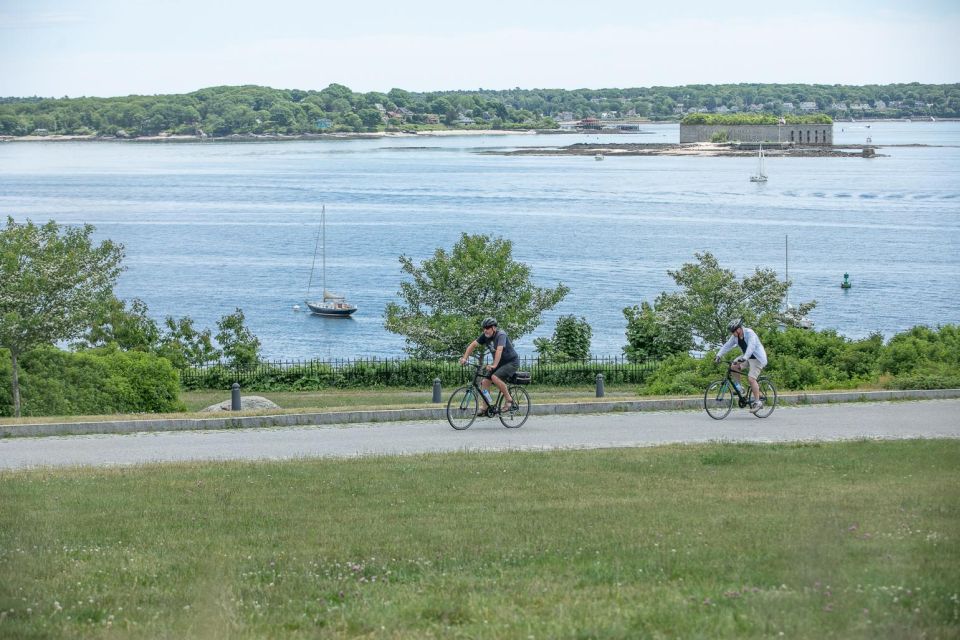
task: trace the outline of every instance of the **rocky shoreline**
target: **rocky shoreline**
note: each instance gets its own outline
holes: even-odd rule
[[[438,130],[421,132],[336,133],[287,135],[277,134],[236,134],[220,137],[189,135],[166,135],[135,137],[125,137],[85,135],[0,136],[0,143],[13,142],[95,142],[118,143],[208,143],[306,141],[421,137],[489,136],[555,134],[559,132],[532,130],[513,131],[497,130]],[[480,150],[475,153],[487,155],[520,156],[656,156],[733,157],[756,156],[758,143],[617,143],[583,142],[565,146],[528,147],[517,149],[492,149]],[[916,144],[885,145],[855,144],[851,145],[809,146],[764,144],[764,152],[767,157],[887,157],[876,151],[884,147],[953,146]]]
[[[759,145],[755,143],[689,143],[683,144],[667,143],[638,144],[634,143],[579,143],[562,147],[544,147],[509,150],[486,150],[479,152],[483,154],[513,156],[591,156],[614,157],[637,156],[684,156],[707,157],[756,157]],[[886,157],[874,151],[880,147],[870,145],[836,145],[824,146],[764,145],[764,155],[770,157]]]
[[[259,142],[345,139],[370,139],[396,137],[431,137],[529,135],[536,135],[538,130],[434,130],[432,131],[406,132],[338,133],[273,134],[233,134],[217,137],[205,135],[172,135],[140,136],[54,135],[0,136],[0,142],[102,142],[147,143],[182,142],[190,143],[203,142]]]

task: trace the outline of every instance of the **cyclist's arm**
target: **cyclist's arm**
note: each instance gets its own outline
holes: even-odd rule
[[[474,339],[468,346],[464,354],[460,359],[460,363],[463,364],[468,360],[471,354],[476,348],[480,344]]]
[[[721,347],[716,356],[719,359],[726,353],[732,349],[737,343],[736,337],[732,336],[722,347]]]

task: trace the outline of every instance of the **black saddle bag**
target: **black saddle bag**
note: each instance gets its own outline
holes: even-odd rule
[[[531,380],[531,376],[530,372],[522,371],[517,371],[513,376],[511,382],[514,384],[522,385],[526,385],[530,384]]]

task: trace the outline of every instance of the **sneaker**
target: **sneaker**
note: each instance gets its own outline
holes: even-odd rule
[[[752,402],[750,408],[750,412],[755,414],[761,410],[764,406],[762,401],[758,400],[759,401]]]

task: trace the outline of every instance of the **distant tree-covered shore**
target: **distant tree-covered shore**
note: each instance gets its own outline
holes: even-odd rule
[[[560,122],[587,118],[677,120],[692,114],[788,116],[819,115],[835,118],[960,118],[960,84],[934,85],[912,83],[884,85],[733,84],[615,89],[528,89],[413,92],[395,88],[387,92],[355,92],[343,85],[333,83],[321,91],[248,86],[211,87],[184,94],[99,98],[0,97],[0,136],[54,135],[95,136],[118,138],[176,135],[222,137],[234,135],[289,135],[454,129],[557,129]]]

